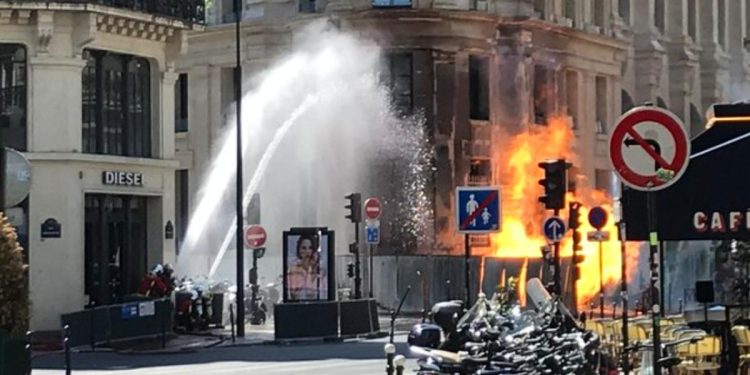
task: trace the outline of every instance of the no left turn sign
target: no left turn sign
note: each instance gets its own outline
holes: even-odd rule
[[[625,184],[637,190],[661,190],[671,185],[679,179],[686,169],[688,164],[690,151],[690,144],[682,122],[673,113],[657,107],[646,106],[634,108],[623,115],[620,119],[612,132],[609,145],[611,161],[615,171]]]

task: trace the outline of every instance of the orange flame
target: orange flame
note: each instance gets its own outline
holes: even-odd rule
[[[566,117],[551,118],[547,126],[535,126],[526,132],[516,135],[506,141],[495,143],[506,145],[493,154],[493,163],[497,168],[494,174],[497,178],[496,183],[502,186],[503,204],[502,232],[492,235],[492,254],[497,257],[526,259],[521,274],[525,277],[529,258],[542,258],[540,248],[548,243],[543,236],[541,226],[544,219],[551,215],[537,199],[544,192],[538,182],[543,176],[543,171],[537,164],[546,159],[564,158],[576,167],[581,167],[578,156],[573,151],[575,136]],[[618,282],[621,277],[621,258],[620,243],[617,239],[617,229],[612,216],[612,201],[607,192],[593,189],[582,176],[576,176],[572,169],[569,173],[569,179],[576,184],[576,194],[568,193],[567,202],[577,201],[583,203],[580,211],[582,242],[584,260],[581,264],[581,279],[577,282],[578,296],[577,303],[580,308],[593,299],[598,299],[599,287],[599,243],[587,241],[587,232],[595,230],[588,223],[587,217],[590,207],[600,206],[610,213],[607,225],[601,230],[610,232],[610,240],[602,243],[604,285]],[[637,268],[637,244],[628,244],[628,274]],[[561,243],[561,257],[572,257],[572,239],[569,231]],[[567,207],[560,214],[567,223],[568,212]],[[523,291],[519,289],[519,295],[524,296]],[[520,281],[519,286],[526,283]]]

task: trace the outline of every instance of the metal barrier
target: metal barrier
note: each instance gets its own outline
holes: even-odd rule
[[[172,331],[173,307],[170,299],[161,299],[157,300],[147,300],[89,308],[82,311],[61,315],[62,326],[70,326],[69,342],[71,347],[87,345],[94,349],[96,345],[114,341],[144,337],[153,337],[161,335],[162,345],[166,346],[166,335]]]
[[[0,331],[0,375],[25,375],[31,373],[31,347],[30,335],[29,331],[24,337],[13,337],[4,331]]]

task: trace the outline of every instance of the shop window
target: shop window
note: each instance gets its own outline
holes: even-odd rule
[[[470,56],[469,61],[469,86],[470,118],[477,120],[489,120],[489,65],[487,57],[474,56]]]
[[[83,71],[82,90],[83,152],[89,153],[141,157],[150,157],[152,153],[151,146],[151,81],[150,64],[146,59],[134,56],[96,50],[87,50],[84,54],[87,63]]]
[[[175,132],[188,132],[188,75],[185,73],[181,73],[175,85]]]
[[[596,133],[601,134],[607,134],[607,120],[608,116],[607,105],[607,81],[605,77],[597,76],[595,80],[595,93],[596,97],[595,120],[596,121],[595,125]]]
[[[27,93],[26,70],[26,50],[24,46],[16,44],[0,44],[0,125],[3,131],[4,145],[22,151],[26,151]]]
[[[394,53],[386,56],[382,78],[382,82],[386,87],[390,89],[392,103],[395,111],[403,115],[411,113],[413,109],[413,58],[411,53]]]

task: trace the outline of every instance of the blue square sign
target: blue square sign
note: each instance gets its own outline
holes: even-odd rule
[[[121,319],[125,320],[137,318],[139,315],[138,304],[126,304],[121,306]]]
[[[499,187],[483,187],[474,186],[470,187],[458,187],[456,191],[456,210],[457,226],[460,233],[475,234],[498,232],[501,230],[501,196]]]
[[[366,234],[367,244],[373,245],[378,244],[379,244],[380,240],[380,230],[379,226],[368,226],[370,225],[366,226]]]

